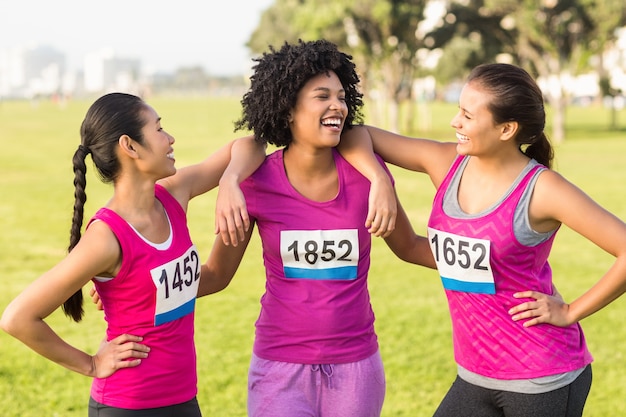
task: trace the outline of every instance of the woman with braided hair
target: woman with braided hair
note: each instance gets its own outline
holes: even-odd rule
[[[248,176],[262,162],[252,138],[231,142],[198,164],[176,170],[172,136],[163,129],[158,113],[140,98],[130,94],[112,93],[101,97],[91,105],[81,126],[81,143],[73,156],[75,195],[69,254],[17,296],[5,310],[0,324],[2,328],[41,355],[71,370],[93,378],[88,416],[108,417],[163,416],[197,417],[201,415],[196,398],[196,359],[194,343],[194,311],[202,264],[187,228],[186,212],[189,200],[215,187],[227,166]],[[95,355],[91,355],[67,343],[43,320],[62,305],[66,315],[78,322],[82,317],[82,287],[93,279],[107,320],[106,338]],[[86,185],[86,158],[89,153],[103,182],[113,183],[113,197],[91,219],[81,237]],[[245,211],[245,202],[236,202],[230,214]],[[243,229],[246,219],[236,221]],[[203,270],[203,280],[209,271]]]

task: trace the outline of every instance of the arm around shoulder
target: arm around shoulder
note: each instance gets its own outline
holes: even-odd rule
[[[409,137],[372,126],[366,126],[372,140],[374,152],[378,154],[387,162],[406,169],[427,174],[436,186],[440,183],[457,155],[456,148],[456,142],[446,142],[429,139]]]
[[[415,233],[406,213],[398,200],[398,212],[395,230],[389,236],[385,238],[385,241],[394,254],[403,261],[427,267],[432,269],[436,269],[436,264],[429,245],[427,237],[418,235]]]
[[[218,149],[202,161],[179,169],[174,175],[159,181],[169,192],[177,198],[183,207],[186,207],[189,200],[197,196],[205,193],[217,187],[224,175],[237,176],[239,182],[254,172],[263,161],[265,154],[263,145],[255,142],[253,136],[246,136],[232,141]]]
[[[384,161],[409,170],[425,173],[430,176],[436,187],[440,184],[452,163],[457,155],[455,142],[445,142],[428,139],[410,137],[398,134],[372,126],[357,126],[343,132],[339,150],[346,159],[370,180],[382,174],[374,164],[374,153],[378,154]]]
[[[230,161],[220,179],[215,211],[215,233],[220,234],[224,243],[236,246],[245,239],[245,232],[251,227],[245,200],[239,184],[255,172],[265,159],[265,145],[255,140],[254,136],[248,136],[234,141]]]
[[[245,232],[244,238],[239,245],[226,245],[220,237],[216,237],[212,250],[207,260],[201,267],[201,276],[197,296],[200,297],[218,292],[224,289],[229,285],[237,270],[240,264],[251,237],[254,227],[253,223],[250,228]]]

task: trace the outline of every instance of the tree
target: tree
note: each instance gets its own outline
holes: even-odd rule
[[[484,62],[497,60],[502,53],[506,53],[514,62],[524,67],[544,81],[544,90],[548,102],[554,109],[552,139],[557,143],[565,139],[565,112],[569,97],[565,85],[567,79],[588,68],[591,56],[601,54],[607,43],[612,40],[624,14],[624,0],[605,0],[600,3],[595,0],[492,0],[453,1],[449,1],[449,13],[444,17],[441,25],[428,35],[434,47],[442,47],[451,42],[457,36],[469,39],[481,45],[477,53],[471,55],[465,64],[473,67],[478,59]]]
[[[386,107],[390,130],[399,130],[399,106],[401,102],[411,98],[411,86],[419,67],[417,51],[424,46],[417,27],[423,20],[423,15],[427,0],[333,0],[278,0],[262,15],[260,24],[253,33],[247,45],[255,53],[260,53],[267,49],[268,45],[279,47],[286,41],[293,42],[300,38],[306,40],[324,38],[335,43],[343,50],[352,55],[361,75],[363,91],[372,103],[384,103],[379,109]],[[373,116],[379,113],[374,111]]]
[[[605,46],[601,49],[607,50],[607,46],[615,46],[616,38],[620,31],[626,31],[626,4],[620,1],[617,2],[622,3],[621,12],[618,5],[613,5],[613,7],[600,7],[593,11],[597,15],[597,19],[602,27],[599,31],[599,35],[598,44]],[[605,65],[604,53],[599,53],[597,57],[595,69],[599,76],[599,88],[603,99],[608,98],[610,105],[609,111],[611,112],[609,127],[611,129],[618,129],[617,116],[617,108],[615,98],[624,92],[614,87],[611,83],[611,78]],[[620,29],[614,29],[617,25]]]

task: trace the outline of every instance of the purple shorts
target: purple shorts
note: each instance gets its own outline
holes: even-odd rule
[[[380,352],[376,353],[361,361],[349,363],[312,365],[281,362],[261,359],[253,354],[248,377],[248,417],[379,417],[382,409],[386,387],[384,370]]]

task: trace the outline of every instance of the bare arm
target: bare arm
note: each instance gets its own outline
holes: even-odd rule
[[[416,234],[399,200],[397,201],[398,213],[396,220],[397,228],[384,240],[397,257],[407,262],[412,263],[434,269],[436,269],[436,264],[429,245],[427,237],[421,236]]]
[[[253,135],[240,139],[234,143],[231,152],[230,162],[221,176],[216,203],[215,218],[215,233],[220,234],[223,241],[226,245],[235,245],[244,240],[246,231],[250,228],[250,222],[244,197],[239,185],[243,180],[252,175],[265,159],[265,145],[255,141]]]
[[[428,174],[435,187],[439,186],[456,156],[456,143],[450,142],[443,142],[427,139],[413,138],[397,134],[371,126],[357,126],[343,134],[339,149],[347,160],[368,178],[376,174],[376,168],[373,164],[374,159],[371,155],[372,151],[381,156],[385,162],[410,170]],[[362,130],[368,130],[366,135]]]
[[[119,369],[138,365],[142,358],[147,357],[148,347],[140,344],[141,338],[127,335],[123,335],[107,343],[103,343],[98,353],[92,356],[67,343],[43,320],[57,309],[73,294],[84,286],[92,277],[115,268],[120,256],[119,245],[109,228],[100,221],[91,225],[75,248],[58,264],[35,281],[13,300],[5,310],[0,321],[0,326],[7,332],[41,355],[75,372],[94,377],[107,377]]]
[[[338,150],[346,159],[353,166],[363,175],[370,180],[371,185],[368,203],[368,212],[365,225],[372,235],[386,237],[395,229],[397,211],[396,198],[392,183],[387,172],[382,167],[375,156],[372,147],[371,139],[367,130],[362,127],[356,126],[351,129],[344,131]]]
[[[231,245],[226,245],[220,237],[216,237],[212,250],[207,260],[201,267],[201,276],[198,291],[198,297],[218,292],[224,289],[229,285],[239,266],[249,242],[255,225],[253,223],[250,228],[245,233],[244,238],[239,245],[235,246]]]
[[[220,232],[225,240],[230,239],[231,243],[237,244],[237,239],[243,238],[244,232],[250,226],[246,208],[245,200],[239,189],[239,183],[250,175],[258,168],[265,158],[264,146],[254,141],[253,136],[246,136],[233,141],[223,146],[200,163],[181,168],[172,176],[159,181],[179,202],[186,211],[189,200],[214,188],[219,184],[227,190],[219,193],[216,211],[216,233]],[[226,196],[220,199],[220,195]]]
[[[546,171],[540,175],[531,201],[530,216],[533,227],[547,227],[552,220],[562,223],[583,236],[616,258],[614,263],[602,277],[589,289],[570,304],[565,303],[557,297],[553,297],[533,291],[527,291],[516,294],[516,298],[532,298],[535,300],[520,304],[510,311],[514,320],[529,319],[524,325],[529,326],[541,323],[551,323],[562,327],[579,321],[602,309],[622,295],[626,290],[626,224],[621,220],[600,206],[582,191],[553,171]]]
[[[223,146],[199,163],[183,167],[177,170],[175,174],[159,181],[158,183],[164,186],[178,201],[186,211],[189,200],[195,197],[211,190],[217,186],[220,178],[228,165],[231,152],[234,142],[230,142]]]
[[[393,231],[396,226],[397,209],[393,187],[387,174],[377,161],[374,153],[378,154],[387,162],[408,169],[428,174],[436,188],[440,185],[456,155],[456,144],[425,139],[411,138],[370,126],[356,126],[342,133],[342,138],[338,148],[346,160],[370,180],[371,184],[368,215],[366,225],[375,235],[386,237]]]

